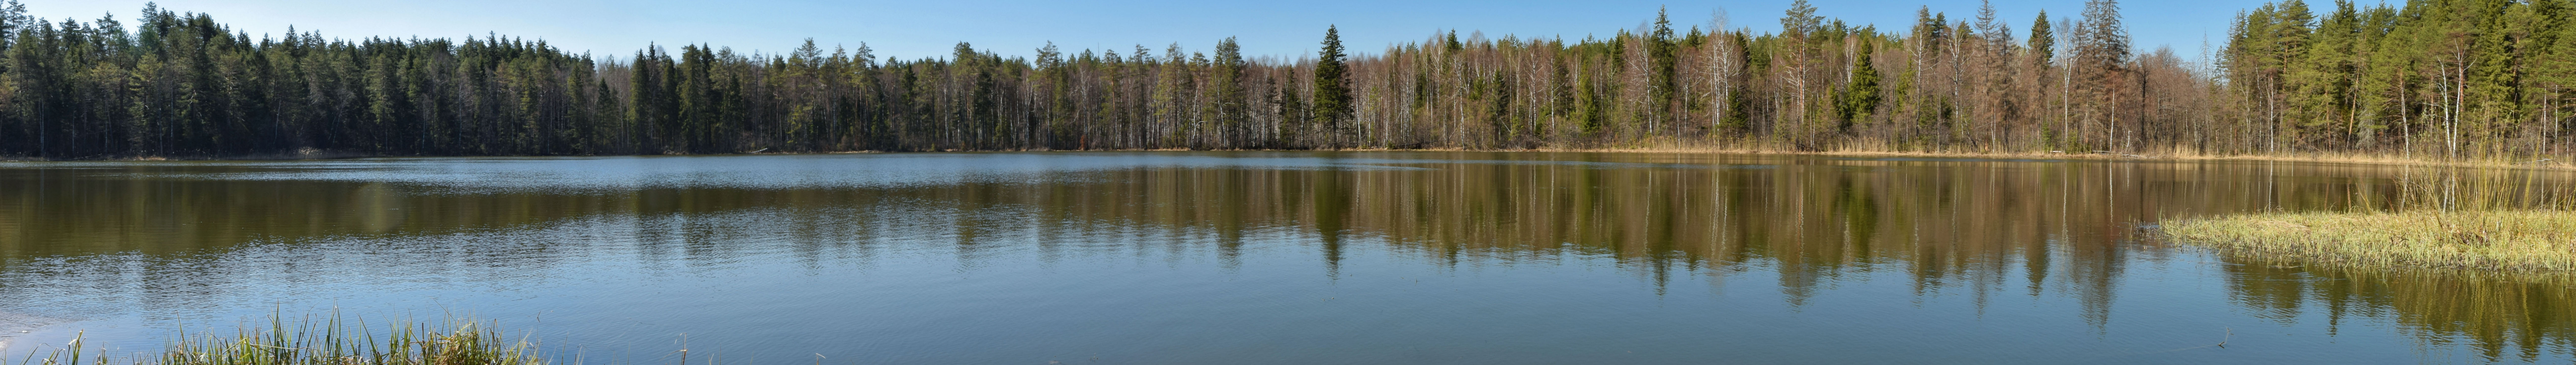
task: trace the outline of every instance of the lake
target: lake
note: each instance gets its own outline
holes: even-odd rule
[[[534,338],[554,357],[606,364],[677,364],[683,348],[692,363],[783,364],[1313,363],[1552,364],[1575,363],[2569,363],[2576,355],[2576,284],[2567,280],[2462,272],[2346,271],[2228,256],[2157,239],[2156,221],[2246,211],[2347,209],[2389,194],[2403,167],[2249,161],[2053,160],[1644,153],[1430,152],[1044,152],[532,158],[422,158],[225,162],[0,162],[0,338],[10,355],[59,348],[76,335],[112,354],[152,354],[172,333],[266,326],[270,317],[341,317],[377,324],[473,317]],[[2532,175],[2532,184],[2563,184],[2549,173],[2499,171]]]

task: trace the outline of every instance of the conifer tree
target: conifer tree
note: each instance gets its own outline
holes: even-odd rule
[[[1225,144],[1236,144],[1244,140],[1242,135],[1248,123],[1248,103],[1244,82],[1245,63],[1235,37],[1226,37],[1216,44],[1216,54],[1212,62],[1212,81],[1210,101],[1213,105],[1215,122],[1224,131],[1222,135]]]
[[[1676,71],[1679,58],[1676,50],[1680,45],[1673,32],[1665,9],[1659,7],[1654,23],[1646,39],[1650,69],[1648,89],[1649,100],[1655,104],[1643,111],[1651,114],[1647,116],[1648,132],[1666,132],[1663,127],[1672,124],[1663,120],[1673,115],[1672,110],[1680,104]]]
[[[1326,140],[1321,141],[1326,148],[1342,148],[1344,140],[1349,132],[1349,120],[1352,116],[1350,88],[1343,59],[1345,56],[1336,26],[1329,26],[1322,43],[1313,72],[1313,93],[1311,105],[1316,123],[1322,130]]]
[[[1875,48],[1872,42],[1861,42],[1857,55],[1851,59],[1849,81],[1842,91],[1837,101],[1838,121],[1837,132],[1849,132],[1855,123],[1867,121],[1883,99],[1879,82],[1882,77],[1872,61]]]
[[[2054,58],[2054,47],[2056,42],[2048,16],[2045,10],[2041,10],[2031,25],[2030,36],[2027,42],[2027,50],[2041,67],[2048,67],[2049,61]]]

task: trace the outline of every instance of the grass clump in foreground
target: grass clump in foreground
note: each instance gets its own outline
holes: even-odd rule
[[[2549,272],[2576,270],[2576,211],[2536,209],[2530,210],[2420,210],[2389,212],[2289,212],[2242,214],[2166,222],[2162,229],[2168,237],[2183,242],[2251,255],[2359,267],[2412,267]]]
[[[318,323],[307,321],[293,327],[281,320],[273,320],[268,329],[245,328],[232,335],[205,333],[181,333],[159,356],[137,355],[121,361],[111,359],[103,349],[84,360],[80,340],[75,339],[67,346],[39,358],[32,351],[14,362],[0,358],[1,365],[144,365],[550,365],[536,354],[536,344],[525,339],[510,341],[488,323],[461,321],[453,325],[435,326],[425,323],[407,323],[376,332],[365,331],[366,326],[346,327],[335,317]]]

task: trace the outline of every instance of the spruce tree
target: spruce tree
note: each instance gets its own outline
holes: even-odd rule
[[[2054,56],[2054,47],[2056,42],[2047,13],[2043,9],[2038,14],[2031,27],[2027,48],[2038,65],[2044,68],[2049,66],[2049,62]]]
[[[1857,56],[1853,58],[1848,77],[1850,81],[1843,89],[1837,101],[1838,121],[1837,131],[1848,132],[1854,124],[1868,121],[1883,98],[1879,82],[1882,77],[1872,61],[1875,47],[1873,42],[1860,42]]]
[[[1338,36],[1337,26],[1328,26],[1313,72],[1313,93],[1311,105],[1316,123],[1322,128],[1326,139],[1323,143],[1325,148],[1342,148],[1343,140],[1350,131],[1348,124],[1354,112],[1351,103],[1352,98],[1347,80],[1344,49]]]
[[[1223,143],[1234,144],[1244,140],[1240,137],[1248,120],[1248,102],[1243,78],[1246,65],[1235,37],[1227,37],[1217,43],[1215,56],[1212,62],[1213,72],[1210,103],[1215,111],[1215,123],[1222,129]]]
[[[1648,116],[1649,132],[1663,132],[1664,119],[1672,115],[1669,109],[1677,106],[1679,97],[1676,70],[1678,62],[1677,49],[1678,45],[1665,10],[1660,7],[1651,30],[1646,39],[1650,64],[1649,97],[1656,104],[1642,111],[1655,114]]]

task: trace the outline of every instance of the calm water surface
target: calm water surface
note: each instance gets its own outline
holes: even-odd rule
[[[2340,209],[2390,193],[2394,167],[2252,162],[1998,160],[1620,153],[1048,152],[666,157],[386,159],[268,162],[0,162],[0,338],[9,353],[56,348],[78,334],[117,353],[148,353],[179,329],[228,331],[275,314],[344,316],[380,322],[472,316],[533,334],[554,354],[597,364],[676,364],[683,347],[694,362],[807,364],[1592,363],[2570,363],[2576,344],[2576,282],[2454,273],[2353,272],[2228,257],[2156,240],[2153,222],[2169,218],[2270,209]]]

